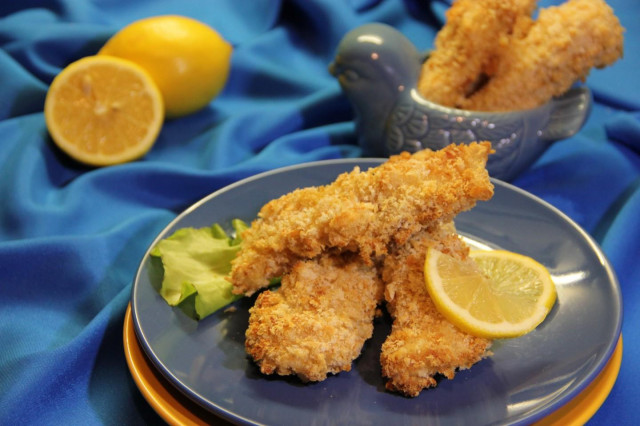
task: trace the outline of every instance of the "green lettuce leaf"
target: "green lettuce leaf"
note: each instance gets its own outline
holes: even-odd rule
[[[235,237],[229,237],[219,223],[207,228],[181,228],[170,236],[162,240],[151,250],[150,255],[161,259],[163,275],[159,293],[169,305],[182,307],[183,311],[192,315],[196,319],[202,319],[241,297],[231,292],[232,286],[225,278],[231,270],[231,261],[242,246],[241,234],[249,226],[241,220],[235,218],[232,222]]]

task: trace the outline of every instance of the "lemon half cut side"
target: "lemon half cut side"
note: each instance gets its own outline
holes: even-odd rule
[[[425,261],[425,281],[427,289],[438,310],[451,322],[462,330],[477,336],[494,339],[499,338],[511,338],[521,336],[535,329],[547,316],[556,301],[557,293],[551,276],[545,267],[530,257],[503,250],[472,250],[468,258],[463,260],[456,258],[433,249],[428,249]]]
[[[45,102],[45,121],[51,137],[58,147],[73,158],[83,163],[95,166],[104,166],[128,162],[143,156],[153,145],[161,129],[164,119],[164,109],[162,97],[157,87],[149,75],[140,67],[126,60],[104,56],[88,56],[70,64],[57,75],[49,88]]]

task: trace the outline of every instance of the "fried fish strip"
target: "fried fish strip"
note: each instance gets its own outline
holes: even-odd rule
[[[434,49],[422,68],[418,84],[418,90],[425,98],[442,105],[452,107],[459,107],[469,93],[473,91],[484,75],[491,75],[518,21],[523,19],[528,20],[536,6],[536,0],[456,0],[446,12],[446,22],[436,36]]]
[[[380,358],[383,376],[387,378],[386,388],[414,398],[425,388],[437,386],[436,376],[440,374],[452,380],[458,369],[466,369],[487,356],[492,342],[486,339],[473,336],[462,331],[447,320],[438,312],[425,287],[423,268],[427,247],[433,247],[439,250],[461,258],[468,256],[468,248],[456,234],[453,226],[446,226],[433,230],[426,230],[416,235],[395,253],[386,257],[382,272],[387,307],[393,319],[392,331],[383,344]]]
[[[482,88],[461,104],[464,109],[491,111],[501,111],[534,108],[567,91],[576,81],[585,79],[593,67],[600,68],[610,65],[623,55],[623,29],[613,11],[603,0],[570,0],[556,7],[550,7],[540,10],[538,18],[529,28],[524,36],[512,39],[501,58],[495,73]]]
[[[489,142],[452,145],[438,151],[420,151],[412,155],[405,153],[392,157],[382,165],[365,171],[355,170],[341,175],[330,185],[298,189],[266,204],[243,236],[243,247],[233,261],[230,277],[234,293],[249,295],[268,285],[269,279],[281,276],[298,260],[313,258],[330,249],[346,252],[357,252],[366,264],[372,265],[377,257],[386,254],[390,244],[402,245],[410,236],[426,226],[449,221],[460,212],[472,208],[478,200],[488,200],[494,193],[485,166],[491,147]]]
[[[245,342],[246,352],[257,362],[263,374],[296,375],[304,381],[322,381],[328,374],[351,370],[352,361],[358,357],[366,340],[372,336],[373,320],[377,305],[382,301],[383,286],[375,267],[366,265],[356,256],[339,256],[323,255],[318,260],[297,261],[290,273],[284,275],[280,288],[275,291],[267,290],[260,294],[250,312],[250,317]]]

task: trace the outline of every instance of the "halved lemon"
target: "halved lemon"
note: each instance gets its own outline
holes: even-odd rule
[[[164,121],[164,108],[162,96],[153,80],[141,67],[127,60],[106,56],[90,56],[81,59],[64,68],[56,77],[49,88],[45,102],[45,118],[47,127],[54,142],[66,153],[75,159],[88,165],[103,166],[127,162],[143,156],[154,144]]]
[[[472,250],[468,259],[462,260],[433,249],[428,249],[424,269],[426,287],[439,312],[460,329],[477,336],[494,339],[518,337],[535,329],[546,317],[556,301],[556,289],[548,270],[542,265],[529,257],[511,252],[499,250]]]

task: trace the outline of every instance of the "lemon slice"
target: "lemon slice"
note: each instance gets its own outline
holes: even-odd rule
[[[76,160],[90,165],[101,166],[116,164],[134,160],[144,155],[153,146],[164,120],[164,109],[162,96],[152,79],[142,68],[126,60],[105,56],[89,56],[72,63],[60,72],[53,81],[48,91],[45,103],[45,118],[47,127],[54,142],[66,153]]]
[[[458,259],[434,249],[428,249],[424,269],[425,280],[427,289],[438,310],[451,322],[461,329],[476,336],[493,339],[518,337],[535,329],[546,317],[556,300],[556,288],[549,273],[545,267],[529,257],[507,251],[495,250],[473,250],[467,260]]]

